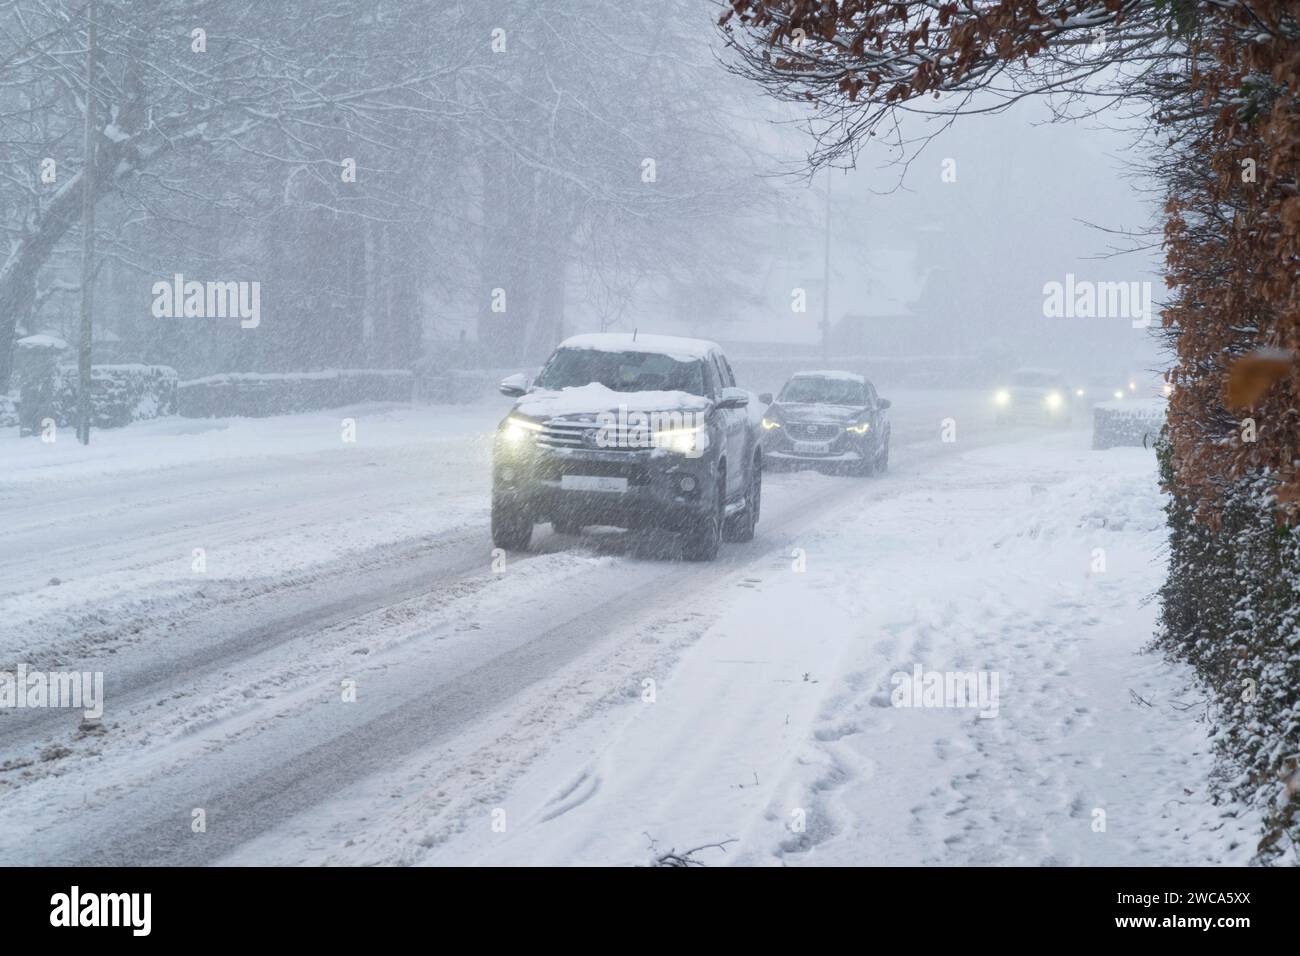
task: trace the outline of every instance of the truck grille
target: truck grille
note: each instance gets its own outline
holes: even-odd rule
[[[600,423],[590,420],[557,420],[546,421],[537,439],[537,445],[549,448],[594,449],[616,451],[640,451],[650,449],[648,429],[642,430],[607,427],[602,433]]]

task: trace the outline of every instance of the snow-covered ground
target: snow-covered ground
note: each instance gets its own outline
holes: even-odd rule
[[[1140,651],[1152,632],[1163,560],[1163,514],[1149,450],[1088,451],[1088,432],[995,431],[980,395],[894,392],[895,445],[886,477],[769,474],[759,535],[706,566],[675,561],[672,541],[596,529],[577,539],[539,532],[531,553],[494,566],[486,526],[489,437],[505,401],[455,408],[379,406],[255,421],[166,420],[98,434],[90,448],[0,436],[0,670],[27,665],[104,671],[108,698],[102,727],[84,727],[71,711],[0,711],[0,861],[19,863],[644,863],[675,848],[709,864],[1151,864],[1242,863],[1250,857],[1255,821],[1209,803],[1205,710],[1188,673]],[[983,707],[893,706],[914,670],[984,680]],[[956,418],[957,442],[943,442],[941,419]],[[356,420],[356,442],[342,441],[343,418]]]
[[[232,590],[278,586],[287,577],[396,543],[428,542],[433,535],[467,525],[487,514],[483,490],[489,477],[490,429],[502,413],[501,401],[469,406],[422,407],[376,405],[268,419],[203,420],[170,418],[97,433],[84,449],[68,431],[51,444],[16,437],[17,429],[0,430],[0,616],[0,659],[47,654],[58,660],[91,647],[111,647],[132,637],[113,625],[224,600]]]

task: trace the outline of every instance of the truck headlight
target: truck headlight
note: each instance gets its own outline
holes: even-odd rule
[[[700,426],[691,428],[661,429],[655,433],[655,445],[660,448],[690,457],[699,457],[708,446],[708,437],[707,428]]]
[[[1063,397],[1060,392],[1049,392],[1045,398],[1045,403],[1048,409],[1052,411],[1057,411],[1063,406]]]
[[[1010,392],[1004,388],[996,392],[994,396],[994,403],[1000,406],[1005,406],[1009,405],[1011,398]]]
[[[540,423],[521,417],[509,416],[503,424],[500,430],[500,435],[504,442],[513,446],[519,446],[531,441],[544,428]]]

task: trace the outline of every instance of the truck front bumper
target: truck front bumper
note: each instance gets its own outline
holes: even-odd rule
[[[583,525],[607,525],[626,528],[660,528],[673,531],[688,531],[717,504],[717,474],[712,454],[693,458],[661,450],[552,449],[534,445],[524,448],[503,448],[500,442],[494,452],[493,493],[539,522],[560,520]],[[566,487],[565,476],[579,480],[593,478],[611,479],[619,490],[594,490]]]

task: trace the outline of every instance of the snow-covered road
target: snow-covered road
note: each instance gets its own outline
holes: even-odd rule
[[[799,474],[769,475],[758,537],[707,566],[677,562],[672,540],[595,530],[575,539],[539,531],[531,553],[494,568],[486,526],[489,432],[504,403],[438,409],[379,406],[258,421],[162,421],[98,435],[89,450],[0,434],[0,665],[103,671],[108,699],[102,724],[84,727],[70,710],[0,710],[0,863],[641,863],[664,851],[735,840],[698,856],[707,863],[1208,863],[1246,860],[1250,821],[1231,818],[1207,803],[1205,727],[1185,675],[1137,652],[1151,634],[1163,522],[1149,451],[1088,452],[1086,432],[995,431],[978,395],[895,393],[891,474],[871,479]],[[891,707],[894,673],[923,671],[997,674],[997,716],[954,707]],[[941,419],[957,419],[957,442],[941,442]],[[356,443],[340,440],[343,417],[356,419]]]

